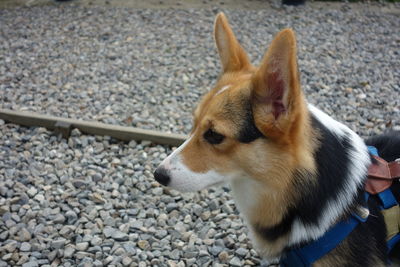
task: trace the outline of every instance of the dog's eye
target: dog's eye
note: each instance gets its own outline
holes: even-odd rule
[[[223,141],[225,137],[223,135],[216,132],[211,129],[208,129],[204,134],[204,138],[208,143],[213,144],[219,144]]]

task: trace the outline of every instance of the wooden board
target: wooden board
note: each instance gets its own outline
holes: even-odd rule
[[[180,134],[173,134],[160,132],[152,130],[147,130],[138,128],[107,124],[96,122],[79,120],[75,119],[56,117],[55,116],[43,115],[31,112],[16,111],[5,109],[0,109],[0,119],[9,122],[25,126],[31,126],[44,127],[50,130],[54,130],[56,122],[62,122],[66,124],[70,124],[72,128],[76,128],[84,133],[94,135],[103,135],[110,136],[117,139],[125,141],[135,140],[139,141],[146,140],[156,143],[174,146],[179,146],[188,137]]]

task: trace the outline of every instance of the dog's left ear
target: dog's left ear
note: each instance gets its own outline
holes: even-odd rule
[[[245,51],[239,43],[236,38],[233,32],[225,15],[221,11],[216,17],[214,27],[214,36],[218,51],[221,61],[223,69],[223,72],[239,71],[249,67],[250,63],[247,55]]]
[[[292,120],[303,99],[300,86],[299,75],[297,66],[296,45],[296,41],[294,33],[291,29],[284,29],[274,39],[264,57],[259,68],[255,74],[252,81],[253,85],[252,92],[254,117],[256,123],[262,132],[268,136],[273,131],[281,132],[286,130],[286,127]]]

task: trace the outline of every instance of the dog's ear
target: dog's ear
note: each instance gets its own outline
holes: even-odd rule
[[[265,134],[268,132],[274,131],[280,134],[287,129],[285,127],[292,122],[301,107],[303,107],[303,97],[300,86],[299,75],[297,66],[296,45],[296,41],[294,33],[291,29],[286,29],[279,32],[272,42],[263,59],[259,68],[254,75],[252,81],[253,85],[252,92],[253,110],[256,122],[259,126],[261,131]]]
[[[214,34],[215,40],[224,72],[237,71],[247,68],[250,64],[248,57],[246,53],[237,40],[231,28],[225,15],[221,11],[216,17],[214,28]]]

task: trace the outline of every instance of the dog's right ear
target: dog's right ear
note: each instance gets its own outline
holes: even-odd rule
[[[306,112],[304,107],[305,100],[301,90],[297,64],[296,45],[296,40],[294,32],[290,29],[286,29],[279,32],[272,42],[262,61],[260,66],[253,77],[253,111],[256,124],[264,135],[269,136],[281,137],[286,133],[293,134],[296,127],[300,122],[299,117]]]
[[[237,40],[231,28],[225,15],[221,11],[216,17],[214,28],[214,35],[219,54],[223,69],[223,72],[227,72],[238,71],[246,68],[250,66],[250,62],[246,53]]]

